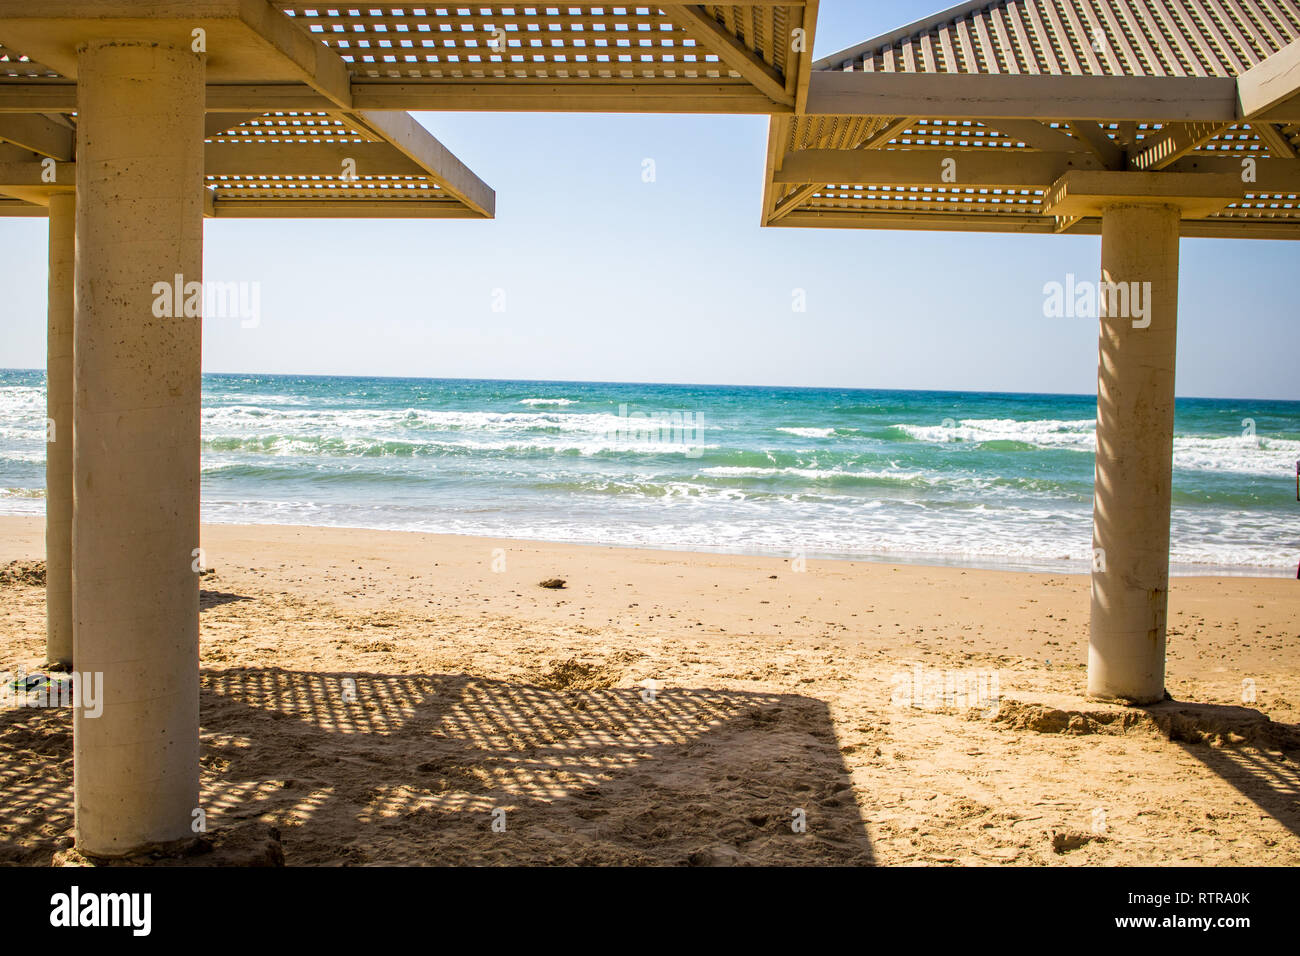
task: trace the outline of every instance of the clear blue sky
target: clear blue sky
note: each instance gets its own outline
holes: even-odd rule
[[[1047,319],[1042,312],[1044,282],[1097,276],[1100,240],[1086,237],[1032,237],[840,230],[761,229],[759,223],[767,125],[764,117],[418,114],[418,118],[498,193],[496,221],[207,221],[205,278],[261,282],[261,324],[244,329],[236,319],[207,321],[203,361],[207,371],[681,382],[1095,393],[1096,328],[1088,319]],[[1294,284],[1300,271],[1300,242],[1183,240],[1178,381],[1179,395],[1300,399],[1300,336]],[[43,219],[0,219],[0,285],[5,291],[0,367],[44,366],[46,227]],[[820,57],[943,8],[947,0],[823,0],[815,51]],[[807,312],[790,309],[795,288],[807,290]],[[641,181],[645,158],[655,160],[657,181]],[[505,290],[506,312],[491,310],[495,289]]]

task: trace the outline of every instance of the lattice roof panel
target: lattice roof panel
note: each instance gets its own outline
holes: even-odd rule
[[[235,123],[223,130],[209,136],[206,141],[210,143],[242,143],[257,144],[280,143],[338,143],[377,142],[378,138],[333,113],[318,111],[281,111],[258,116]]]
[[[1044,186],[913,186],[854,184],[826,184],[802,201],[797,211],[788,215],[786,225],[897,229],[928,229],[1006,232],[1098,234],[1101,222],[1095,218],[1064,221],[1043,214],[1041,207],[1047,191]],[[1247,192],[1242,200],[1206,217],[1184,221],[1183,234],[1190,237],[1245,236],[1257,234],[1262,238],[1300,238],[1300,190]],[[793,191],[787,188],[780,193],[783,200]]]
[[[399,215],[402,207],[430,217],[479,218],[483,213],[471,207],[431,169],[424,169],[350,114],[340,112],[282,111],[244,118],[212,134],[206,140],[210,150],[222,150],[221,171],[213,172],[211,160],[205,182],[213,194],[217,215],[237,216],[247,209],[265,209],[270,204],[291,216],[294,210],[325,203],[346,213],[350,204],[381,205]],[[351,172],[342,165],[351,154],[353,166]],[[364,150],[364,159],[359,162],[355,157]]]
[[[1300,36],[1300,4],[1293,0],[1126,0],[981,0],[967,3],[818,61],[813,69],[920,73],[1097,75],[1147,77],[1238,76]]]
[[[429,177],[404,176],[360,175],[353,181],[338,176],[309,175],[232,175],[208,175],[204,181],[215,190],[217,202],[245,199],[371,199],[439,201],[464,208],[459,200],[445,191],[437,181]]]
[[[656,6],[568,4],[482,4],[348,7],[309,4],[279,0],[275,5],[339,55],[356,78],[403,80],[544,80],[567,79],[723,80],[745,82],[740,73],[726,66],[711,39],[694,35]],[[786,70],[789,31],[800,22],[801,2],[788,5],[702,5],[703,12],[778,72]]]
[[[309,111],[243,115],[208,114],[213,121],[205,145],[205,184],[208,190],[208,215],[223,217],[350,217],[491,218],[494,202],[491,192],[452,159],[443,161],[447,172],[462,188],[456,189],[417,151],[404,151],[368,126],[376,122],[373,115]],[[54,185],[43,184],[39,175],[39,156],[12,146],[0,145],[0,167],[11,177],[21,165],[29,168],[26,180],[0,179],[0,215],[40,215],[51,192],[69,188],[75,174],[66,171]],[[5,132],[5,117],[0,114],[0,140]]]
[[[968,2],[814,63],[813,90],[825,90],[812,114],[772,118],[763,222],[773,225],[1089,233],[1100,228],[1097,218],[1057,218],[1051,188],[1058,178],[1076,170],[1117,174],[1206,173],[1239,181],[1241,199],[1212,214],[1198,211],[1184,222],[1184,234],[1300,238],[1296,196],[1300,189],[1300,133],[1294,107],[1277,114],[1239,111],[1240,91],[1259,77],[1292,76],[1300,34],[1300,0],[980,0]],[[1169,109],[1167,101],[1229,103],[1194,120],[1141,119],[1132,101]],[[1127,119],[1106,121],[1107,112],[1086,112],[1087,121],[1072,118],[1069,111],[1090,96]],[[941,110],[951,102],[958,117],[896,115],[903,109]],[[835,115],[836,102],[857,113]],[[1109,85],[1131,77],[1133,85]],[[978,117],[987,102],[988,118]]]
[[[191,27],[201,26],[209,32],[208,83],[223,87],[224,104],[263,110],[328,107],[398,110],[478,109],[540,111],[790,113],[801,107],[806,96],[818,0],[751,0],[735,3],[665,2],[661,4],[519,3],[316,4],[307,0],[207,0],[189,17],[181,4],[159,4],[151,0],[105,0],[102,10],[84,0],[45,0],[45,4],[0,16],[0,38],[44,62],[48,68],[32,74],[0,73],[0,94],[7,80],[23,79],[25,85],[9,90],[13,102],[61,103],[60,109],[72,109],[69,90],[47,89],[76,79],[77,49],[85,42],[134,35],[188,43]]]
[[[885,148],[955,151],[986,149],[1033,150],[1020,135],[1001,131],[996,120],[988,121],[918,118],[909,120],[878,146]],[[786,150],[821,149],[855,149],[887,129],[892,121],[905,119],[896,117],[812,115],[794,117],[788,124]],[[1259,158],[1292,158],[1280,154],[1258,135],[1249,122],[1226,128],[1190,150],[1189,154],[1221,156],[1255,156]],[[1152,123],[1101,123],[1101,130],[1120,150],[1131,151],[1138,148],[1170,124]],[[1294,149],[1300,148],[1300,124],[1284,124],[1276,127],[1282,138]],[[1067,124],[1049,123],[1043,125],[1074,141],[1074,149],[1084,151],[1088,146],[1071,132]]]

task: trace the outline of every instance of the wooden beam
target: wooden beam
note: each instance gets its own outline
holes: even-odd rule
[[[988,214],[980,217],[962,213],[923,213],[844,209],[840,210],[805,210],[790,214],[776,225],[790,227],[871,229],[983,233],[1054,234],[1055,221],[1047,217],[1017,214]],[[1094,234],[1100,231],[1099,223]],[[1076,227],[1075,232],[1085,231]]]
[[[852,148],[863,150],[871,150],[886,145],[916,121],[913,117],[902,117],[893,120],[876,132],[860,139]],[[796,209],[810,197],[825,186],[827,182],[811,182],[797,189],[775,206],[765,224],[770,225]],[[769,173],[769,184],[774,181],[773,175]],[[774,167],[769,161],[769,171]]]
[[[243,123],[261,116],[270,111],[250,112],[208,112],[205,116],[205,138],[210,138],[227,131]]]
[[[801,114],[805,112],[809,90],[812,64],[812,53],[819,10],[819,0],[811,0],[804,6],[801,26],[804,31],[805,49],[797,55],[795,74],[795,112]],[[787,64],[796,56],[791,49],[787,55]]]
[[[47,191],[63,191],[75,189],[76,167],[74,163],[56,162],[52,168],[39,161],[21,161],[5,160],[0,162],[0,191],[8,191],[14,188],[34,188]],[[48,175],[51,168],[53,176]]]
[[[790,115],[770,117],[764,170],[763,191],[759,226],[766,225],[776,203],[776,197],[779,191],[772,181],[772,171],[779,167],[787,147],[792,119]]]
[[[921,73],[813,72],[806,112],[828,115],[904,115],[971,120],[1025,119],[1045,121],[1078,120],[1109,121],[1233,121],[1237,114],[1237,82],[1231,77],[1165,77],[1075,76],[1038,74],[988,75]]]
[[[1234,125],[1218,123],[1175,123],[1164,127],[1154,134],[1148,135],[1142,142],[1137,152],[1131,154],[1128,165],[1131,170],[1148,171],[1163,169]]]
[[[210,112],[255,112],[259,113],[279,111],[327,111],[335,107],[334,102],[305,84],[208,84],[206,91],[206,109]],[[4,86],[0,83],[0,104],[4,99]]]
[[[788,153],[781,169],[771,177],[778,183],[799,182],[804,175],[827,178],[817,183],[818,189],[829,183],[851,183],[867,185],[970,186],[1001,185],[1044,186],[1056,180],[1047,176],[1057,169],[1101,170],[1095,161],[1076,153],[1040,153],[1024,151],[1014,156],[977,152],[957,155],[957,183],[944,183],[939,176],[940,162],[946,155],[934,150],[893,150],[864,153],[844,150],[801,150]],[[1255,165],[1256,183],[1246,184],[1252,192],[1300,192],[1300,162],[1287,159],[1258,159]],[[1205,174],[1241,178],[1243,157],[1204,155],[1182,158],[1161,171],[1165,174]]]
[[[5,80],[0,82],[0,114],[15,113],[45,113],[76,112],[76,83],[64,81],[38,81],[18,82]]]
[[[384,132],[400,142],[293,144],[267,143],[212,143],[205,146],[205,176],[339,176],[344,170],[344,160],[354,161],[358,175],[429,176],[445,191],[478,214],[490,218],[494,213],[495,194],[421,127],[421,134],[401,135],[398,124],[383,125]],[[52,182],[45,163],[29,159],[15,159],[8,155],[0,156],[0,188],[33,188],[45,191],[75,189],[76,163],[55,163]]]
[[[777,203],[768,217],[765,225],[771,225],[777,222],[796,209],[819,190],[825,188],[826,184],[814,182],[801,186]]]
[[[980,217],[971,217],[960,214],[920,214],[905,212],[846,210],[801,211],[787,217],[779,224],[786,227],[871,229],[981,233],[1052,234],[1056,233],[1056,220],[1048,218],[1008,214],[990,214]],[[1285,240],[1300,240],[1300,223],[1230,219],[1183,220],[1179,235],[1190,238],[1219,238]],[[1068,235],[1100,235],[1102,222],[1097,218],[1075,219],[1068,228]]]
[[[65,162],[73,158],[75,151],[75,131],[37,114],[14,114],[0,117],[0,139],[36,153]]]
[[[716,54],[723,63],[735,71],[774,102],[784,106],[793,106],[796,98],[786,91],[785,78],[720,24],[699,5],[680,6],[666,5],[660,9],[666,18],[684,30],[707,50]]]
[[[1275,114],[1282,108],[1290,109],[1289,118],[1300,118],[1300,53],[1300,40],[1295,40],[1237,77],[1238,95],[1238,117],[1245,119],[1259,117],[1266,113]]]
[[[351,71],[338,54],[301,26],[265,0],[241,0],[239,7],[240,19],[289,62],[301,80],[339,107],[350,108],[352,104],[351,85]]]
[[[682,80],[639,81],[577,80],[505,81],[442,81],[356,82],[353,87],[354,108],[369,110],[553,112],[598,112],[730,114],[792,114],[793,107],[781,105],[747,82]]]
[[[376,175],[437,175],[401,153],[387,142],[375,143],[324,143],[310,144],[276,143],[210,143],[205,146],[205,174],[212,176],[339,176],[344,170],[345,161],[352,160],[359,176]]]
[[[406,112],[362,111],[347,117],[383,139],[402,155],[426,170],[450,193],[471,209],[484,217],[493,218],[495,208],[495,192],[489,187],[427,130]]]
[[[1070,121],[1069,127],[1074,136],[1083,141],[1107,169],[1123,169],[1125,165],[1124,154],[1098,123],[1089,121]]]
[[[780,171],[774,172],[773,181],[780,183],[845,183],[886,186],[928,186],[957,189],[965,187],[1020,186],[1047,187],[1070,170],[1098,170],[1100,165],[1088,154],[1021,151],[1009,156],[1010,150],[994,150],[965,153],[955,157],[939,150],[841,150],[812,149],[788,152]],[[944,181],[945,162],[955,158],[955,182]]]
[[[900,117],[890,121],[878,131],[865,137],[857,144],[856,149],[870,150],[885,147],[900,134],[917,122],[918,117]]]
[[[48,207],[13,199],[0,199],[0,218],[17,217],[45,217],[48,213]]]
[[[336,107],[332,101],[304,84],[208,84],[206,94],[206,108],[208,112],[261,113],[276,111],[325,111]],[[0,114],[23,113],[75,113],[77,108],[76,84],[62,81],[14,82],[0,80]]]
[[[1287,159],[1297,159],[1297,151],[1280,129],[1269,122],[1252,121],[1249,126],[1265,144],[1273,157]]]
[[[1260,193],[1300,193],[1300,162],[1290,159],[1258,159],[1255,163],[1255,182],[1243,185],[1251,192]],[[1182,159],[1167,167],[1165,173],[1204,173],[1236,176],[1239,180],[1243,171],[1242,157],[1220,156],[1197,154]]]
[[[1085,151],[1090,148],[1087,143],[1069,135],[1064,129],[1054,128],[1040,121],[1008,119],[996,120],[982,120],[984,125],[1004,134],[1030,148],[1045,151],[1072,152]]]
[[[688,114],[792,114],[794,108],[778,104],[744,81],[682,80],[651,81],[591,80],[463,81],[450,80],[353,82],[353,109],[375,110],[450,111],[683,113]],[[214,83],[207,86],[206,110],[216,112],[328,111],[338,108],[334,102],[305,84],[248,84]],[[0,113],[71,113],[76,111],[76,85],[65,82],[15,83],[0,80]]]
[[[1300,223],[1294,222],[1263,220],[1244,220],[1232,218],[1206,220],[1188,220],[1183,222],[1180,228],[1180,235],[1189,238],[1217,238],[1279,240],[1300,240]]]
[[[395,199],[349,199],[331,200],[309,199],[218,199],[215,203],[213,215],[217,218],[295,219],[300,218],[351,219],[363,218],[370,219],[480,219],[484,217],[455,202],[431,200]]]
[[[1097,171],[1073,170],[1065,174],[1045,192],[1041,212],[1046,216],[1099,217],[1106,207],[1114,204],[1146,203],[1175,206],[1180,209],[1183,218],[1204,218],[1243,198],[1246,191],[1238,171],[1226,174],[1118,171],[1109,170]]]

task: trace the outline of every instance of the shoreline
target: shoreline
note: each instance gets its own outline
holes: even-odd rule
[[[962,640],[981,652],[1047,659],[1045,648],[1083,667],[1087,657],[1090,575],[808,558],[799,573],[790,557],[633,548],[408,531],[364,530],[323,526],[203,524],[200,531],[205,564],[224,589],[262,589],[273,583],[284,592],[364,610],[388,608],[577,623],[666,635],[685,622],[697,633],[770,635],[808,640],[827,635],[896,651],[919,639],[925,647],[953,623],[976,636]],[[1285,577],[1206,575],[1171,578],[1169,612],[1172,681],[1178,654],[1197,651],[1175,644],[1184,621],[1249,634],[1275,629],[1300,635],[1300,585]],[[0,562],[44,558],[43,518],[0,516]],[[538,588],[539,580],[565,578],[569,586],[555,591]],[[1264,666],[1236,647],[1238,667]]]
[[[794,553],[757,550],[703,550],[693,547],[656,546],[541,538],[506,538],[488,535],[349,525],[286,524],[275,522],[232,522],[203,520],[202,527],[303,529],[371,534],[404,534],[453,539],[507,541],[523,545],[613,549],[623,551],[696,555],[702,557],[768,558],[788,561]],[[809,551],[802,554],[809,561],[874,564],[890,567],[942,568],[1015,574],[1087,576],[1090,572],[1086,561],[1063,559],[1058,562],[1006,559],[980,555],[968,558],[926,552],[852,555]],[[1297,572],[1289,568],[1183,564],[1170,563],[1170,578],[1192,578],[1297,579]],[[0,523],[11,520],[44,522],[44,516],[0,512]]]

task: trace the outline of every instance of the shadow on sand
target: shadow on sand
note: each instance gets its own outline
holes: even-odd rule
[[[1300,726],[1273,721],[1259,711],[1249,707],[1183,702],[1162,703],[1144,709],[1171,740],[1296,835],[1300,837],[1300,767],[1296,762],[1300,755]]]
[[[280,828],[289,865],[342,863],[445,864],[871,864],[874,856],[824,702],[804,696],[664,687],[650,701],[638,687],[569,691],[458,674],[404,675],[327,673],[238,668],[202,671],[202,801],[212,828],[260,818]],[[69,711],[18,709],[0,713],[0,830],[7,844],[0,861],[45,864],[71,825],[71,721]],[[791,827],[802,816],[806,833]]]

